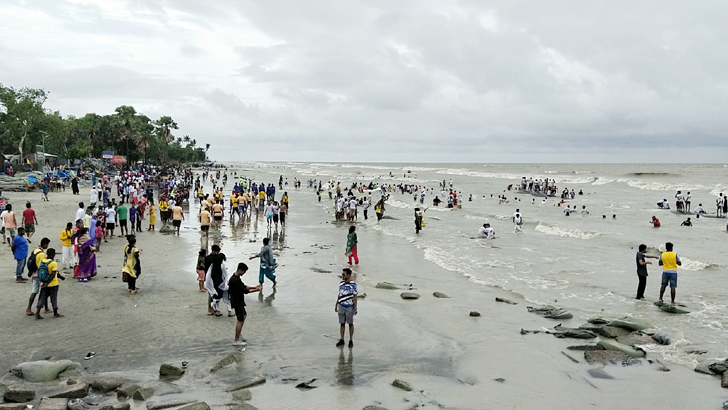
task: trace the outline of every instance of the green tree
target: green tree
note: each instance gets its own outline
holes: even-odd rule
[[[2,146],[3,152],[14,151],[13,147],[16,145],[22,161],[25,155],[26,149],[31,145],[27,142],[30,133],[40,131],[39,126],[43,121],[46,114],[43,105],[47,99],[47,92],[42,89],[34,89],[25,87],[20,89],[15,89],[11,87],[6,87],[0,84],[0,130],[2,137]]]

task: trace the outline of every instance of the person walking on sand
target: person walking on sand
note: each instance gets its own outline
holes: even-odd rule
[[[4,214],[3,219],[5,231],[5,239],[7,244],[12,248],[12,242],[17,233],[17,224],[14,212],[12,210],[12,205],[7,203],[6,210],[2,213]]]
[[[16,261],[16,268],[15,272],[16,278],[16,283],[24,283],[28,281],[23,277],[23,273],[28,255],[28,242],[24,236],[25,232],[23,226],[17,229],[17,235],[15,235],[11,244],[11,250]]]
[[[53,308],[54,318],[64,317],[58,311],[58,292],[59,284],[58,279],[65,280],[64,276],[60,275],[57,268],[57,264],[54,260],[55,254],[55,249],[51,248],[46,251],[46,259],[41,260],[38,269],[38,278],[40,282],[40,293],[36,307],[35,319],[44,319],[40,314],[41,307],[48,311],[48,299],[50,298],[51,304]]]
[[[173,220],[173,225],[174,231],[178,236],[180,235],[181,223],[185,218],[184,217],[183,211],[182,207],[178,204],[174,204],[176,205],[172,208]]]
[[[338,315],[340,327],[340,338],[336,345],[338,347],[342,347],[346,344],[344,340],[345,334],[345,328],[348,323],[349,329],[349,342],[348,347],[353,349],[354,317],[357,313],[357,287],[356,283],[351,281],[352,271],[348,268],[344,268],[342,274],[342,280],[339,285],[338,297],[335,306],[335,311]]]
[[[89,279],[97,275],[96,247],[95,242],[90,239],[87,228],[81,228],[76,235],[76,241],[78,245],[78,268],[74,277],[78,279],[78,282],[87,283]]]
[[[648,276],[647,267],[648,264],[652,264],[651,262],[644,260],[647,258],[659,259],[657,256],[645,255],[645,252],[647,248],[646,244],[641,244],[638,249],[639,249],[636,255],[636,260],[638,280],[639,281],[637,291],[636,299],[640,300],[644,300],[644,292],[646,288],[647,276]]]
[[[60,232],[59,238],[62,243],[62,268],[74,269],[75,264],[74,252],[73,245],[73,222],[68,222],[65,229]]]
[[[261,289],[264,282],[264,277],[266,277],[273,282],[273,289],[276,289],[277,284],[275,270],[278,266],[273,253],[270,243],[270,238],[263,238],[263,246],[258,254],[250,257],[249,259],[260,258],[259,282]]]
[[[356,227],[352,225],[349,229],[347,237],[346,253],[345,253],[348,258],[348,264],[351,265],[352,263],[352,257],[354,260],[356,265],[360,264],[357,252],[357,248],[358,240],[357,235],[355,231]]]
[[[198,217],[200,222],[200,228],[202,233],[206,239],[209,235],[209,232],[211,220],[211,214],[205,206],[201,211]]]
[[[206,279],[205,280],[205,288],[209,294],[208,315],[214,315],[218,317],[223,316],[219,309],[220,302],[222,301],[228,306],[228,316],[232,316],[231,312],[232,308],[229,303],[228,285],[229,275],[225,264],[226,258],[225,254],[221,253],[221,248],[217,244],[211,247],[211,254],[206,257],[205,262]]]
[[[117,213],[119,221],[119,227],[121,236],[125,236],[129,234],[127,226],[128,213],[128,209],[125,205],[125,202],[122,200],[117,208]]]
[[[27,239],[29,243],[32,243],[31,238],[35,232],[35,228],[38,223],[36,212],[32,208],[30,202],[26,202],[26,209],[23,211],[22,216],[24,224],[24,228]]]
[[[124,249],[124,264],[121,270],[122,272],[122,280],[128,283],[128,293],[133,295],[138,293],[139,290],[136,285],[137,280],[141,274],[141,266],[140,257],[142,250],[136,247],[136,238],[134,235],[130,235],[126,237],[128,242]]]
[[[237,265],[237,269],[229,280],[228,285],[228,291],[231,307],[235,310],[236,320],[235,335],[234,337],[233,346],[247,346],[246,339],[241,336],[241,334],[247,314],[245,307],[244,295],[250,293],[258,292],[262,290],[262,285],[251,287],[245,285],[242,280],[242,276],[248,271],[248,267],[245,263],[241,262]]]
[[[669,284],[671,292],[671,304],[675,305],[675,301],[677,282],[677,267],[682,265],[679,255],[673,251],[673,244],[668,241],[665,245],[666,251],[662,253],[659,259],[659,265],[663,267],[662,281],[660,291],[659,302],[663,302],[663,296],[667,286]]]
[[[32,289],[28,304],[26,311],[26,316],[35,316],[32,310],[36,296],[40,293],[41,285],[38,276],[38,266],[42,260],[46,259],[46,255],[45,253],[50,243],[50,238],[42,238],[39,247],[35,249],[31,252],[27,262],[28,276],[32,278]],[[45,313],[50,313],[50,310],[46,308]]]

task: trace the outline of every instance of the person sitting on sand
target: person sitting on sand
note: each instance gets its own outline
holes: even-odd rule
[[[697,215],[703,214],[705,214],[707,213],[702,207],[702,203],[699,203],[698,207],[692,212]]]
[[[653,226],[653,227],[658,228],[661,226],[659,219],[654,216],[652,216],[652,218],[650,222]]]
[[[670,209],[669,202],[666,200],[668,199],[664,199],[658,202],[657,203],[658,208],[663,209]]]

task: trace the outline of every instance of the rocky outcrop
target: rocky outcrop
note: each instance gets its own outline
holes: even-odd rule
[[[23,403],[28,402],[32,400],[37,396],[35,390],[14,388],[8,388],[4,393],[3,397],[5,402],[16,403]]]
[[[45,361],[25,362],[18,365],[11,370],[16,376],[31,382],[43,382],[55,380],[59,374],[67,370],[73,369],[77,368],[77,364],[69,360],[61,360],[59,361]]]
[[[63,388],[60,390],[47,395],[46,397],[55,398],[79,399],[87,396],[90,387],[88,383],[84,382],[78,382],[80,383],[73,384]]]
[[[100,392],[105,393],[117,390],[123,385],[123,380],[120,378],[104,378],[93,381],[91,386],[93,390]]]

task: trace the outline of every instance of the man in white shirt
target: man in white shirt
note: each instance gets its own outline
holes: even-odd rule
[[[76,212],[75,214],[74,223],[79,220],[83,220],[85,216],[85,210],[84,205],[81,201],[78,205],[79,207]]]
[[[495,239],[495,232],[493,228],[488,224],[486,223],[485,233],[487,239]]]
[[[513,216],[512,220],[515,226],[515,233],[523,232],[522,229],[523,219],[519,209],[516,209],[516,211]]]
[[[684,198],[684,211],[686,212],[690,212],[691,208],[691,193],[688,191]]]
[[[349,219],[352,223],[356,218],[357,210],[357,202],[356,198],[352,198],[349,202],[349,207],[348,205],[349,211]]]
[[[364,198],[362,206],[365,220],[369,219],[368,218],[368,208],[370,207],[370,203],[368,199],[366,198]]]
[[[717,214],[716,214],[718,217],[723,216],[723,211],[725,196],[724,198],[723,193],[720,193],[718,198],[716,200],[717,210]]]
[[[570,213],[574,210],[570,208],[570,205],[566,205],[568,206],[564,209],[563,213],[564,212],[566,216],[570,216]]]
[[[707,213],[703,210],[702,205],[702,204],[701,202],[695,210],[694,213],[700,215],[698,214],[703,214]]]
[[[116,211],[113,206],[109,206],[105,211],[106,217],[106,228],[109,238],[114,238],[114,233],[116,221]]]

